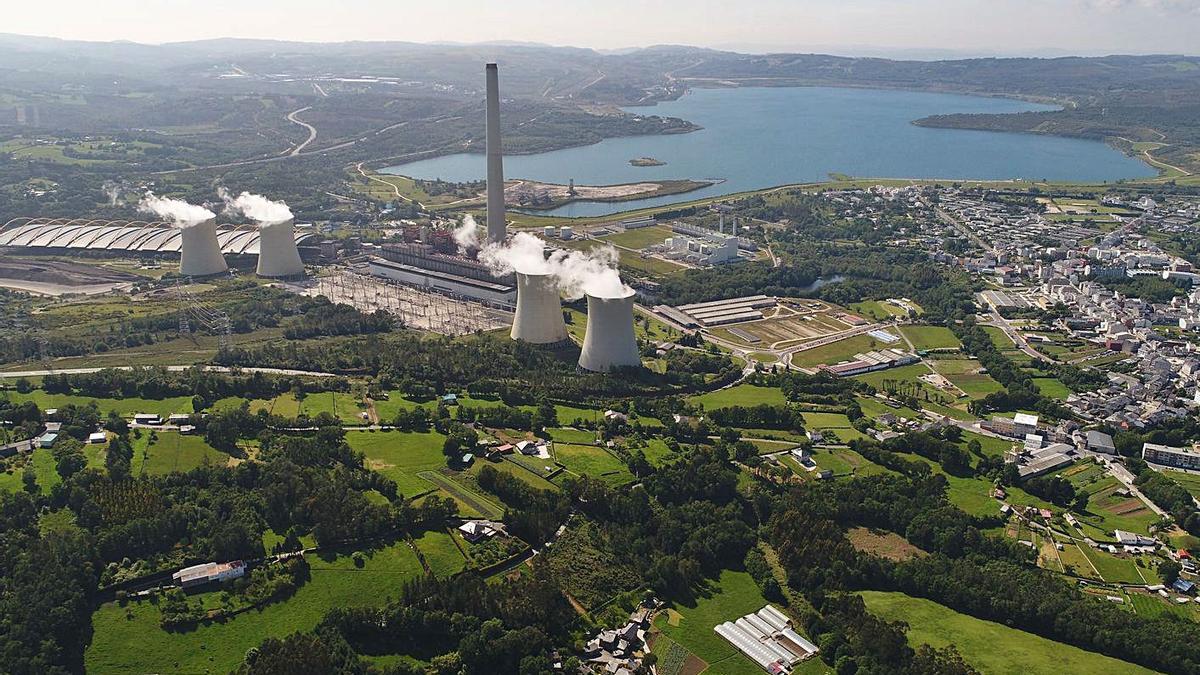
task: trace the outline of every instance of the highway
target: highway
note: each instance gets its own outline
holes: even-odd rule
[[[308,138],[293,148],[290,153],[290,157],[298,155],[310,144],[317,138],[317,129],[313,126],[297,118],[296,115],[311,109],[311,106],[306,106],[290,113],[285,117],[291,122],[307,129],[309,133]]]

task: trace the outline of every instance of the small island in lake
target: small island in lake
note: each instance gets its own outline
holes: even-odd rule
[[[667,162],[649,157],[642,157],[633,159],[629,160],[629,162],[632,166],[639,167],[664,166]]]

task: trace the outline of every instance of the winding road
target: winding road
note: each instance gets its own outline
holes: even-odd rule
[[[311,109],[311,106],[306,106],[290,113],[285,117],[291,122],[307,129],[309,133],[309,137],[291,150],[290,156],[296,156],[317,138],[318,133],[315,127],[297,118],[297,115]]]

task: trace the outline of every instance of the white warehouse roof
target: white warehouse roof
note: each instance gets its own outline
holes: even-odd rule
[[[179,253],[182,240],[182,229],[165,222],[79,219],[17,218],[0,227],[0,247],[53,248],[124,251],[154,253]],[[242,228],[226,226],[217,230],[218,243],[223,254],[258,255],[260,232],[254,227]],[[297,244],[316,235],[312,232],[296,231],[295,238]]]

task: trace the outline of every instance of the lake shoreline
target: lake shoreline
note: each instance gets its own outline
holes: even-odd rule
[[[703,129],[685,133],[613,138],[569,149],[509,156],[507,174],[532,181],[600,185],[723,177],[722,187],[700,187],[701,197],[747,192],[778,185],[822,182],[831,174],[859,176],[905,176],[913,180],[1003,181],[1008,180],[1090,183],[1151,179],[1160,175],[1160,168],[1101,141],[1057,135],[932,128],[916,121],[942,114],[1003,114],[1051,111],[1058,106],[1024,104],[1009,98],[856,87],[777,87],[697,88],[675,103],[659,104],[661,115],[687,120]],[[481,179],[483,166],[480,155],[447,153],[439,157],[387,167],[380,172],[463,182]],[[550,215],[571,217],[607,215],[622,210],[593,200],[578,200],[551,210]],[[632,166],[629,157],[653,157],[670,166]],[[639,207],[651,207],[677,201],[664,196],[642,198]]]

